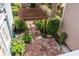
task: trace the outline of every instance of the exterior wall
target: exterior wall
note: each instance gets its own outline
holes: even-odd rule
[[[7,27],[7,23],[6,20],[4,20],[2,25],[0,29],[0,34],[1,40],[0,38],[1,46],[4,50],[6,54],[6,55],[10,55],[10,46],[11,38],[8,26]]]
[[[79,4],[77,3],[69,3],[67,4],[66,4],[63,17],[62,18],[63,22],[61,30],[62,31],[66,32],[68,35],[68,39],[67,37],[66,43],[71,50],[75,50],[79,49]]]
[[[7,16],[7,20],[9,28],[9,30],[12,38],[12,24],[14,21],[13,20],[13,16],[12,12],[11,5],[10,3],[5,3],[4,6],[5,4],[5,9]]]
[[[2,54],[0,54],[2,56],[10,56],[11,55],[10,50],[10,46],[12,33],[12,28],[13,18],[12,14],[11,7],[10,3],[4,3],[3,7],[4,7],[3,11],[1,11],[0,16],[3,16],[1,17],[0,18],[0,45],[1,49],[0,47],[0,53],[4,53]],[[2,5],[1,3],[0,5]],[[2,8],[2,7],[1,6],[1,8]]]

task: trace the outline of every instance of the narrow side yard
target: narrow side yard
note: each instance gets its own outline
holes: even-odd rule
[[[30,8],[25,7],[25,8],[23,7],[19,4],[14,4],[12,5],[12,9],[14,21],[12,28],[13,26],[13,39],[11,43],[11,47],[10,48],[12,56],[57,56],[57,55],[65,53],[65,51],[66,49],[64,48],[63,44],[64,46],[64,44],[67,37],[67,33],[63,32],[60,32],[60,27],[62,22],[61,20],[61,16],[59,16],[63,14],[61,14],[62,10],[59,9],[61,9],[63,8],[58,8],[58,9],[54,11],[56,11],[57,14],[52,13],[51,11],[52,3],[50,9],[45,3],[45,5],[43,4],[42,3],[40,8],[40,4],[38,8],[36,7],[33,8],[29,7]],[[57,7],[61,7],[60,5],[61,5],[60,3],[59,6]],[[61,11],[59,12],[57,12],[59,10]],[[54,16],[51,15],[55,14],[54,15]],[[46,8],[43,8],[44,7]],[[63,45],[63,48],[62,47]]]
[[[27,21],[27,24],[29,28],[30,33],[32,34],[33,38],[30,44],[29,42],[27,45],[27,48],[25,52],[24,51],[24,55],[35,56],[53,56],[58,55],[64,52],[59,50],[58,51],[57,43],[54,38],[45,38],[40,35],[40,31],[38,30],[33,22],[34,21]]]

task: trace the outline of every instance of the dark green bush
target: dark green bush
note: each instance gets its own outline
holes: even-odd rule
[[[13,39],[11,43],[11,51],[12,55],[17,55],[15,56],[19,55],[23,55],[22,54],[25,50],[25,45],[24,41],[23,41],[19,39]]]
[[[54,19],[49,21],[48,24],[47,29],[49,34],[53,36],[54,36],[54,33],[55,35],[58,31],[60,24],[60,20],[56,18],[54,18]]]
[[[64,32],[63,31],[60,35],[60,37],[59,44],[62,45],[65,41],[67,37],[67,34]]]
[[[15,24],[16,30],[20,32],[25,31],[25,23],[21,20],[19,20],[21,19],[17,17],[13,20],[15,20]]]
[[[32,35],[30,34],[26,34],[28,35],[23,35],[22,40],[24,40],[25,43],[30,43],[32,40]]]
[[[61,45],[64,43],[67,37],[67,34],[64,32],[63,32],[59,35],[60,34],[56,34],[53,36],[57,42]]]
[[[29,7],[34,8],[36,7],[36,4],[35,3],[31,3],[31,6]]]

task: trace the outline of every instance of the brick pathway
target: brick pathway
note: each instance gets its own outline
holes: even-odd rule
[[[62,53],[62,51],[59,51],[56,44],[57,42],[52,38],[45,38],[41,36],[39,31],[35,26],[32,21],[28,21],[30,22],[26,22],[30,25],[27,27],[29,27],[31,34],[32,32],[33,39],[31,43],[27,44],[27,48],[24,54],[24,55],[33,56],[54,56],[58,55]]]

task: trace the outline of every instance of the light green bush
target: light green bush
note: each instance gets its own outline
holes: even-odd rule
[[[19,9],[15,7],[12,7],[15,9],[12,9],[13,16],[18,16]]]
[[[22,54],[25,50],[25,45],[24,41],[23,41],[19,39],[13,39],[11,43],[11,51],[12,55],[17,55],[15,56],[19,55],[23,55]]]

